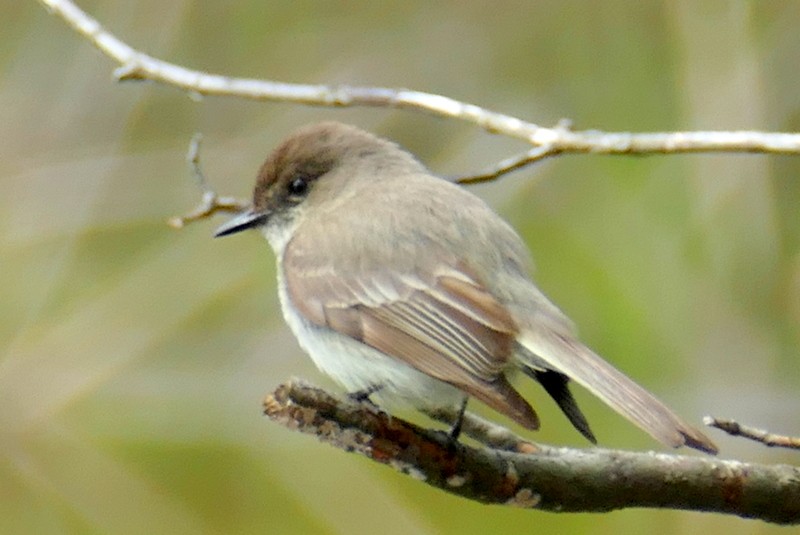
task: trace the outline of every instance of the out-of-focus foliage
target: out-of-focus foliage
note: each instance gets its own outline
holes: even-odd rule
[[[174,232],[163,221],[190,208],[198,198],[184,165],[185,148],[195,130],[206,134],[202,161],[219,192],[247,196],[257,168],[269,149],[292,128],[307,122],[331,118],[355,123],[400,141],[441,174],[475,171],[525,147],[461,123],[390,110],[337,110],[216,98],[195,102],[177,90],[150,84],[114,84],[109,77],[114,65],[33,1],[0,0],[0,376],[0,533],[570,533],[769,533],[773,527],[739,519],[670,511],[626,511],[603,515],[558,515],[491,507],[463,501],[269,423],[259,414],[262,395],[293,374],[323,382],[281,323],[274,286],[274,259],[256,234],[212,241],[215,219]],[[443,2],[431,3],[100,0],[80,4],[122,38],[155,56],[209,71],[282,80],[402,86],[441,93],[548,125],[568,116],[578,128],[617,130],[736,129],[797,130],[800,125],[800,4],[789,2]],[[533,250],[540,284],[575,320],[585,340],[694,422],[708,412],[785,432],[800,433],[800,158],[732,155],[560,158],[475,189],[518,227]],[[579,394],[603,446],[658,449],[658,445],[583,393]],[[587,445],[534,387],[524,389],[542,411],[544,428],[534,438],[553,444]],[[750,461],[797,462],[799,457],[716,435],[723,455]]]

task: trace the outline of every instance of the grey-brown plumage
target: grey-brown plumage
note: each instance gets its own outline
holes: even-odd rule
[[[393,144],[354,127],[335,123],[322,123],[298,130],[276,149],[261,168],[255,189],[252,209],[219,229],[219,236],[259,226],[278,256],[280,297],[287,322],[318,367],[352,391],[378,389],[379,394],[404,400],[418,407],[458,407],[465,395],[472,396],[529,429],[539,428],[538,415],[506,379],[517,368],[539,382],[583,435],[594,442],[594,436],[567,386],[571,378],[660,441],[674,447],[684,445],[715,453],[715,445],[650,394],[576,340],[569,320],[530,282],[526,249],[516,233],[481,200],[463,189],[433,176],[408,153]]]

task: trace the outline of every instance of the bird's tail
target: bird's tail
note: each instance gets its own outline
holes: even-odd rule
[[[555,371],[568,377],[584,387],[615,410],[661,442],[672,447],[688,446],[712,454],[717,454],[717,448],[712,441],[701,432],[686,423],[659,400],[571,336],[543,328],[532,332],[522,333],[517,342],[526,350],[519,354],[523,368],[532,369],[534,374],[545,364],[547,370]]]

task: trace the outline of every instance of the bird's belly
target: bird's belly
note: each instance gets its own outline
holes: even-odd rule
[[[399,401],[418,408],[460,407],[465,394],[453,386],[425,374],[402,362],[360,342],[326,327],[317,326],[301,316],[290,302],[279,284],[280,298],[284,317],[303,350],[307,352],[319,369],[340,384],[350,393],[377,389],[376,395],[391,404]]]

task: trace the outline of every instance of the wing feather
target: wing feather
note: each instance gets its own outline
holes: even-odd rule
[[[504,372],[513,355],[516,327],[509,313],[473,278],[465,273],[448,268],[441,273],[412,272],[397,273],[384,271],[321,269],[315,265],[330,259],[297,244],[292,240],[284,253],[285,277],[289,297],[297,310],[312,323],[330,328],[391,356],[428,375],[457,387],[528,428],[538,428],[538,418],[530,406],[506,380]]]

